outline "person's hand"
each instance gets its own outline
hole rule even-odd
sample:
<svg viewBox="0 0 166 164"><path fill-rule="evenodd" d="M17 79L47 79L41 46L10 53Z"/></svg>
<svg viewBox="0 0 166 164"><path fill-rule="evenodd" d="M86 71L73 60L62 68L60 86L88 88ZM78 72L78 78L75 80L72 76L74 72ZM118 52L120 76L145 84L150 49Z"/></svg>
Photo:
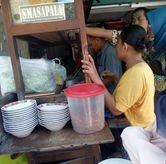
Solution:
<svg viewBox="0 0 166 164"><path fill-rule="evenodd" d="M82 64L83 72L87 74L88 74L88 75L90 78L94 83L103 84L100 78L96 69L94 61L92 57L90 56L92 55L88 55L86 59L84 59L81 61L83 65Z"/></svg>
<svg viewBox="0 0 166 164"><path fill-rule="evenodd" d="M101 73L101 79L105 85L108 85L112 83L113 82L115 82L117 84L119 80L119 77L118 77L113 73L110 71L107 70Z"/></svg>
<svg viewBox="0 0 166 164"><path fill-rule="evenodd" d="M101 79L105 85L108 85L115 81L115 74L110 71L107 71L107 70L101 73Z"/></svg>

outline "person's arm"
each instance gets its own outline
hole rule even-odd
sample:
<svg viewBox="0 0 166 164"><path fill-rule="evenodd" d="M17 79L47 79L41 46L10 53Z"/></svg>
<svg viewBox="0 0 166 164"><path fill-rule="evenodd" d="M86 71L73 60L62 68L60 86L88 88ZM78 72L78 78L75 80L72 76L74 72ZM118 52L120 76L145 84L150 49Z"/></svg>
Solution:
<svg viewBox="0 0 166 164"><path fill-rule="evenodd" d="M92 27L86 27L86 31L87 35L93 36L96 37L101 37L106 39L107 40L112 40L112 32L113 31L102 28Z"/></svg>
<svg viewBox="0 0 166 164"><path fill-rule="evenodd" d="M116 103L113 95L110 94L108 90L107 90L104 95L105 104L106 106L113 115L117 116L122 114L124 112L119 111L116 107Z"/></svg>
<svg viewBox="0 0 166 164"><path fill-rule="evenodd" d="M119 77L112 72L110 71L105 70L107 71L102 72L101 74L101 78L104 84L107 85L111 84L113 82L117 85L120 79L120 77Z"/></svg>
<svg viewBox="0 0 166 164"><path fill-rule="evenodd" d="M117 84L119 80L121 75L122 75L122 66L121 62L118 58L116 53L116 49L111 45L110 44L107 48L107 49L104 50L102 56L103 54L104 64L104 72L101 73L101 77L104 81L109 83L109 80L111 83L111 81L115 83L116 84ZM108 44L110 43L106 43L104 44Z"/></svg>
<svg viewBox="0 0 166 164"><path fill-rule="evenodd" d="M89 55L88 54L89 61L85 60L82 60L83 66L82 64L83 72L87 74L88 74L92 81L95 83L99 84L104 85L98 74L93 60L91 56ZM108 108L113 114L114 115L119 115L123 113L121 112L117 109L115 105L117 105L114 103L116 103L114 99L113 95L111 95L108 91L107 89L104 95L105 101L105 103Z"/></svg>

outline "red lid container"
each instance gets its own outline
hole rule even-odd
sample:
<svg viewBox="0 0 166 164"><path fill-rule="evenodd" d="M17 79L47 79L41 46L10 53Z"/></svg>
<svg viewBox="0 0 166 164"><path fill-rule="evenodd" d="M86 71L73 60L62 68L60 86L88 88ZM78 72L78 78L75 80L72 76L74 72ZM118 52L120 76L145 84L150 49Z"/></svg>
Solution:
<svg viewBox="0 0 166 164"><path fill-rule="evenodd" d="M102 85L97 84L93 83L83 83L81 84L77 84L69 87L64 90L64 92L67 97L80 98L94 97L104 93L105 91L105 87Z"/></svg>

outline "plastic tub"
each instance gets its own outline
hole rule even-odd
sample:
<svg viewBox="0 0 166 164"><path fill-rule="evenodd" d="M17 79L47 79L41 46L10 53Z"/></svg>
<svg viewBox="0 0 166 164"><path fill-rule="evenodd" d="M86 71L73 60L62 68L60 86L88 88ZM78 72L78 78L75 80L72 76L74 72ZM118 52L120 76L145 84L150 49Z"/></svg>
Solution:
<svg viewBox="0 0 166 164"><path fill-rule="evenodd" d="M84 83L82 84L77 84L70 87L69 87L63 91L67 97L72 124L75 131L82 134L87 134L94 133L103 129L105 120L104 117L104 94L105 90L104 86L96 84L90 83Z"/></svg>

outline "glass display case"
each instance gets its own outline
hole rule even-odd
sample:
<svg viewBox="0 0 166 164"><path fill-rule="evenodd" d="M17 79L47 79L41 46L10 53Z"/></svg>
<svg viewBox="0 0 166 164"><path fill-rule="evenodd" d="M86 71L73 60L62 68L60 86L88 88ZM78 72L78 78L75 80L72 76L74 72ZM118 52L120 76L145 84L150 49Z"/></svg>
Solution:
<svg viewBox="0 0 166 164"><path fill-rule="evenodd" d="M79 52L81 56L86 57L87 53L87 42L85 29L84 6L82 0L78 1L74 0L3 0L1 2L1 6L4 23L4 26L8 48L11 59L12 66L14 77L16 88L16 92L19 100L24 99L26 95L24 83L20 64L18 48L17 41L18 38L25 39L31 36L39 36L45 34L45 36L52 36L56 33L61 34L61 32L73 30L80 31L78 32L81 51ZM91 2L92 5L92 1L85 0L85 4ZM89 79L85 76L86 82Z"/></svg>

